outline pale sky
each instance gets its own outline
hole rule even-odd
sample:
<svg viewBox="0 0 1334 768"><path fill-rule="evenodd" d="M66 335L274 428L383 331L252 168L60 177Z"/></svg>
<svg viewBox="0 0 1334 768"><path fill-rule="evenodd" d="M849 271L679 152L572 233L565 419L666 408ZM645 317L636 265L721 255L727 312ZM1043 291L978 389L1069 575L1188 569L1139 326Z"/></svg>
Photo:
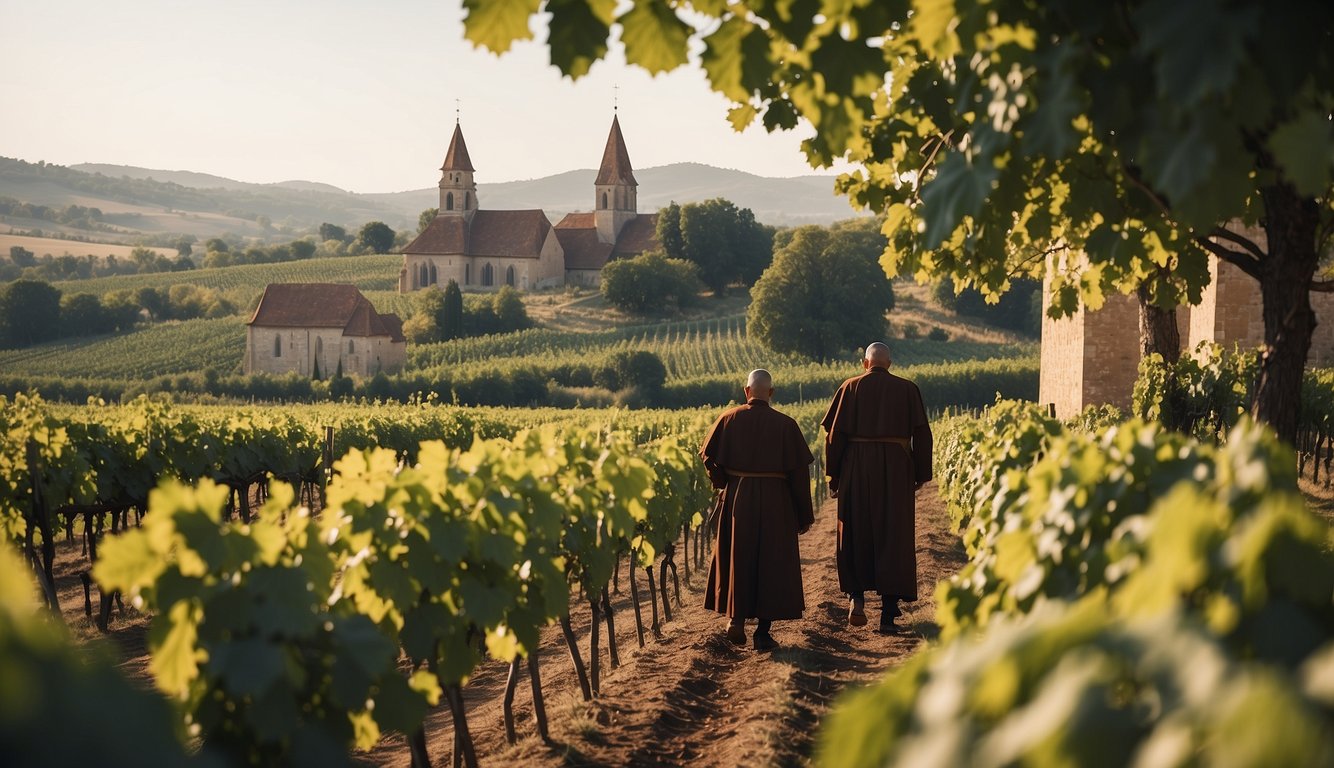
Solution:
<svg viewBox="0 0 1334 768"><path fill-rule="evenodd" d="M473 48L463 37L461 0L0 0L0 155L63 165L92 162L210 173L253 183L301 179L329 183L355 192L389 192L435 186L454 122L456 100L479 184L528 179L598 165L612 119L614 86L619 86L619 115L632 162L637 169L690 161L775 177L829 172L811 170L799 148L811 128L770 135L759 126L737 135L726 120L727 100L711 91L697 65L654 78L624 65L618 50L575 84L550 65L545 45L521 42L502 58Z"/></svg>

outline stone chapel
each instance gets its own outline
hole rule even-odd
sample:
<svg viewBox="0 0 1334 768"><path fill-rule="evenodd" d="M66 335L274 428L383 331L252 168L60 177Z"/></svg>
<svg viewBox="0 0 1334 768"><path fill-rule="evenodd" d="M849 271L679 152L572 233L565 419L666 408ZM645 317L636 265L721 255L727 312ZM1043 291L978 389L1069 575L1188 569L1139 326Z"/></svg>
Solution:
<svg viewBox="0 0 1334 768"><path fill-rule="evenodd" d="M597 286L602 268L609 260L631 257L659 247L656 237L657 214L640 215L637 210L637 185L618 119L614 116L599 172L594 183L594 211L569 214L553 226L543 210L482 210L478 198L473 167L460 125L456 124L441 170L439 211L427 228L402 250L404 261L399 278L399 291L404 293L447 284L452 279L465 289L492 289L506 284L521 290L555 287L570 282Z"/></svg>

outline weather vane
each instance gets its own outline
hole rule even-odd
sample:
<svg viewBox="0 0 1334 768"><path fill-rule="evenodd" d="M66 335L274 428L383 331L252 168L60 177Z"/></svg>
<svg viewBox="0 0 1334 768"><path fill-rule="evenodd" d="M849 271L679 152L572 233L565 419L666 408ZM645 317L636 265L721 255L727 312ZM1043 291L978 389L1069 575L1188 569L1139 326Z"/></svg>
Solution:
<svg viewBox="0 0 1334 768"><path fill-rule="evenodd" d="M615 83L613 87L614 92L613 103L613 108L614 112L618 111L618 95L619 85Z"/></svg>
<svg viewBox="0 0 1334 768"><path fill-rule="evenodd" d="M456 98L455 100L456 104L456 124L460 122L461 109L460 108L460 100Z"/></svg>

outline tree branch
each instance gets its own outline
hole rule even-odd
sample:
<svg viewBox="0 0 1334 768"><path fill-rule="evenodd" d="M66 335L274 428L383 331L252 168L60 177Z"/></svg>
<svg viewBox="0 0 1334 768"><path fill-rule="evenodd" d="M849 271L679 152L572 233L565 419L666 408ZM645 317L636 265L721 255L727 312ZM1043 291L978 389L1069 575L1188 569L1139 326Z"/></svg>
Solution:
<svg viewBox="0 0 1334 768"><path fill-rule="evenodd" d="M1254 258L1236 251L1229 249L1202 236L1195 236L1194 241L1199 245L1219 258L1235 266L1256 280L1260 280L1259 264Z"/></svg>
<svg viewBox="0 0 1334 768"><path fill-rule="evenodd" d="M1263 261L1268 255L1256 245L1252 240L1237 233L1231 231L1221 226L1217 226L1208 235L1223 239L1240 246L1252 255L1258 261Z"/></svg>
<svg viewBox="0 0 1334 768"><path fill-rule="evenodd" d="M1334 293L1334 281L1328 280L1314 280L1310 283L1309 290L1316 292Z"/></svg>

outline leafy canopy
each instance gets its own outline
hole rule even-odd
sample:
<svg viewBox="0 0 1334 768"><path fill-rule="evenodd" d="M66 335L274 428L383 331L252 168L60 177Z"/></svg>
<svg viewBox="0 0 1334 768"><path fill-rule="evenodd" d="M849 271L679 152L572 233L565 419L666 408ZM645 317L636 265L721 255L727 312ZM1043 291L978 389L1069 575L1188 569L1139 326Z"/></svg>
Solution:
<svg viewBox="0 0 1334 768"><path fill-rule="evenodd" d="M1047 256L1083 250L1089 259L1055 259L1055 301L1068 310L1081 298L1096 309L1106 291L1146 283L1160 305L1195 298L1207 280L1206 249L1264 261L1254 243L1235 243L1241 250L1207 240L1221 221L1259 222L1267 203L1260 191L1280 184L1319 209L1323 224L1312 247L1320 251L1334 232L1330 185L1334 167L1334 6L1324 2L1263 3L1216 0L1122 0L1110 3L955 0L792 0L776 2L566 0L548 3L552 63L576 79L605 53L615 23L628 61L655 73L683 65L692 47L713 88L734 102L728 117L738 131L758 120L769 130L792 128L805 119L816 131L802 146L813 165L825 167L842 158L859 166L838 183L854 203L886 213L884 268L891 274L946 277L994 296L1016 275L1040 275ZM467 38L498 53L532 34L528 21L542 3L468 0Z"/></svg>

